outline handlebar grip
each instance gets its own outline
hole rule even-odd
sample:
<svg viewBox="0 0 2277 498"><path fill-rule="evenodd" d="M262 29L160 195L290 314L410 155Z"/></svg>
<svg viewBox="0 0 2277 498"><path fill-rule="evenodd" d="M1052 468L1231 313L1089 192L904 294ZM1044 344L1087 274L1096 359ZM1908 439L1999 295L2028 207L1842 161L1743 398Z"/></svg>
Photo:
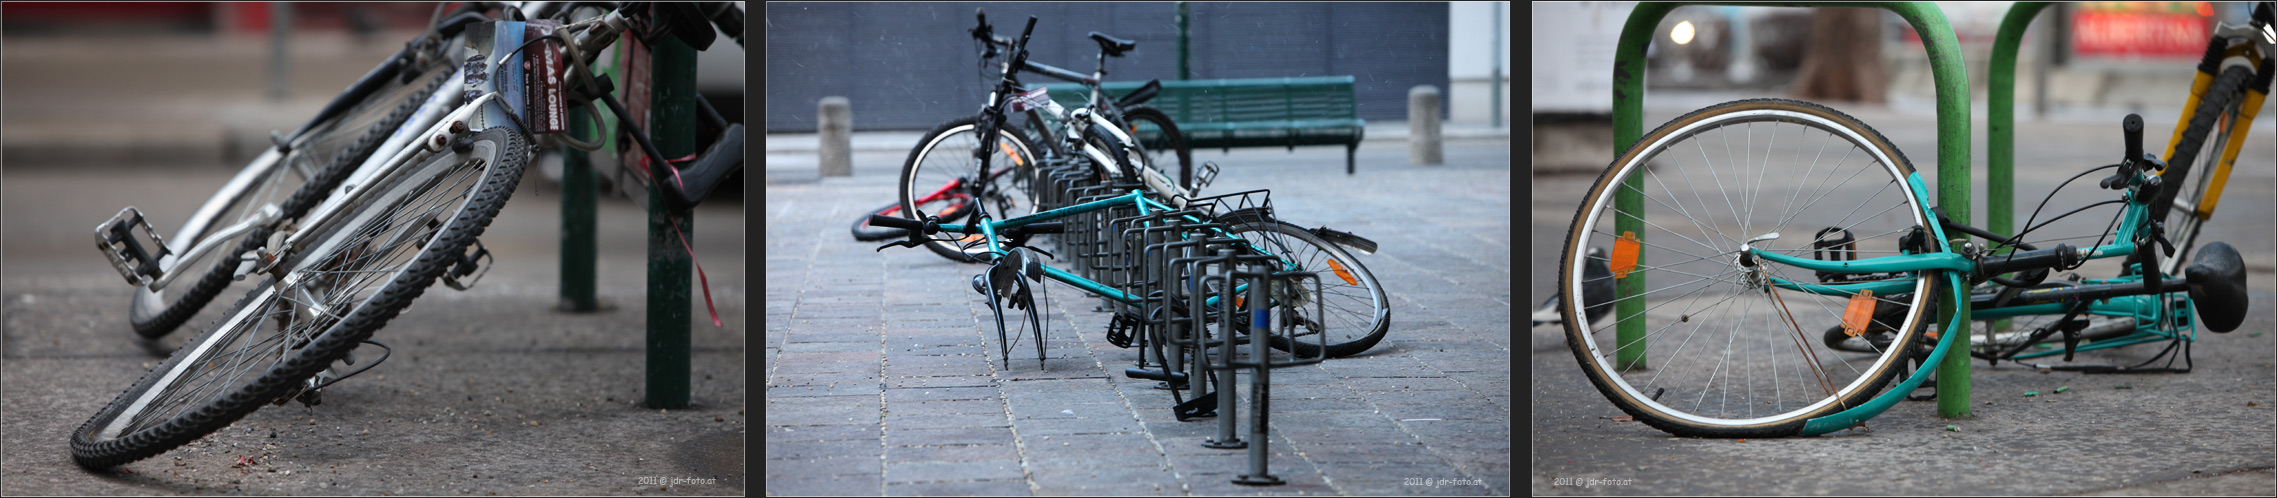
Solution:
<svg viewBox="0 0 2277 498"><path fill-rule="evenodd" d="M1029 40L1038 19L1034 16L1030 16L1023 31L1017 46L1023 49Z"/></svg>
<svg viewBox="0 0 2277 498"><path fill-rule="evenodd" d="M922 230L925 225L922 221L896 217L873 214L869 216L869 225L880 227L897 228L908 230Z"/></svg>
<svg viewBox="0 0 2277 498"><path fill-rule="evenodd" d="M2277 24L2277 13L2273 13L2272 8L2272 4L2277 2L2257 2L2252 18L2264 25Z"/></svg>
<svg viewBox="0 0 2277 498"><path fill-rule="evenodd" d="M2126 161L2139 161L2143 154L2142 142L2143 132L2143 121L2140 115L2131 113L2123 119L2123 129Z"/></svg>

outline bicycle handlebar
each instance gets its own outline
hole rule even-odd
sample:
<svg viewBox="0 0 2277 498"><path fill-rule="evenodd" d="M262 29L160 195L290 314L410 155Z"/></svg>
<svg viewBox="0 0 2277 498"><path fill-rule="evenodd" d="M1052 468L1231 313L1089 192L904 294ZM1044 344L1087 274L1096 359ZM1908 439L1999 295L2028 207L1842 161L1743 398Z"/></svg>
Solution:
<svg viewBox="0 0 2277 498"><path fill-rule="evenodd" d="M937 223L930 226L924 221L883 215L873 214L869 216L869 224L875 226L923 231L927 234L938 233Z"/></svg>
<svg viewBox="0 0 2277 498"><path fill-rule="evenodd" d="M2123 133L2125 152L2125 158L2130 161L2138 160L2142 153L2143 120L2136 114L2130 114L2123 119Z"/></svg>
<svg viewBox="0 0 2277 498"><path fill-rule="evenodd" d="M937 221L933 222L875 214L871 214L868 219L871 226L894 228L914 231L924 235L939 233L944 231ZM1010 237L1023 234L1055 234L1064 232L1064 224L1060 222L1042 222L1006 228L998 234L1002 237ZM968 225L962 233L976 233L977 229Z"/></svg>

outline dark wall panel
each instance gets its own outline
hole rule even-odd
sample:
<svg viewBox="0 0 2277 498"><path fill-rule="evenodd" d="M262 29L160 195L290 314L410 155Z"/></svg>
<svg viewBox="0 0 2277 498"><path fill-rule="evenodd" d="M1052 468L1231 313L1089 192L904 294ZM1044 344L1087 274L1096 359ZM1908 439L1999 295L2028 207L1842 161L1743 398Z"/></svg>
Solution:
<svg viewBox="0 0 2277 498"><path fill-rule="evenodd" d="M1015 38L1030 14L1040 18L1031 43L1034 61L1086 73L1097 66L1098 47L1085 36L1094 30L1138 42L1138 50L1106 62L1111 82L1177 78L1175 6L1170 3L766 3L768 131L812 132L817 100L828 95L848 96L858 130L921 130L975 111L983 104L994 65L982 69L975 44L965 32L974 25L973 9L984 8L998 33ZM1196 79L1354 75L1362 119L1404 119L1407 88L1421 83L1447 87L1447 6L1442 3L1189 3L1191 68ZM1022 78L1030 84L1058 82L1032 73Z"/></svg>

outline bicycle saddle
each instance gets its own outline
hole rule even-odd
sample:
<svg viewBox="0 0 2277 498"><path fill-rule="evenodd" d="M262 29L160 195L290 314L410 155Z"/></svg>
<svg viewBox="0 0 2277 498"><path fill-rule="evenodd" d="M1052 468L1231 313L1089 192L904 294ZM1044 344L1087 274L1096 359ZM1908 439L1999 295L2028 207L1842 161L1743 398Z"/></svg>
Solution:
<svg viewBox="0 0 2277 498"><path fill-rule="evenodd" d="M1100 45L1102 51L1112 57L1121 57L1125 52L1135 49L1135 42L1117 38L1095 31L1089 32L1089 37Z"/></svg>
<svg viewBox="0 0 2277 498"><path fill-rule="evenodd" d="M2197 262L2184 269L2194 308L2202 325L2215 332L2228 332L2240 327L2249 303L2245 285L2245 272L2240 254L2225 242L2215 242L2201 248L2196 257Z"/></svg>

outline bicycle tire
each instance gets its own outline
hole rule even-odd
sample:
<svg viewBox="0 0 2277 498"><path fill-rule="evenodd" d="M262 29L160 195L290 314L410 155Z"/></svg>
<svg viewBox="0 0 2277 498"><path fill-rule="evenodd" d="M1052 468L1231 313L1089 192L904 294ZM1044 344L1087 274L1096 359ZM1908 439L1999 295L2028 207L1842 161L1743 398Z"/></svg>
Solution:
<svg viewBox="0 0 2277 498"><path fill-rule="evenodd" d="M185 344L164 363L150 371L70 435L73 461L86 468L103 469L158 455L236 422L262 405L291 395L300 384L335 362L406 308L444 272L458 262L464 251L485 229L512 194L529 159L527 144L520 134L500 126L473 135L474 148L465 153L439 155L417 169L436 179L479 158L490 167L474 166L477 175L466 196L439 226L435 226L405 265L393 273L382 287L365 297L350 296L355 306L304 344L290 358L266 367L266 373L209 400L196 400L195 407L136 431L112 426L120 417L136 417L149 400L145 397L162 379L174 379L168 387L188 382L180 368L196 354L221 354L220 348L201 348L235 330L222 327L259 299L271 303L284 300L270 292L279 280L273 276L252 290L208 330L205 338ZM310 250L322 265L332 261L367 261L369 253L361 250L345 252L332 237L344 233L350 236L373 235L368 216L393 216L398 206L381 202L402 198L400 189L415 188L409 173L377 187L386 192L349 212L340 224L357 223L357 230L332 230L315 247L336 247L335 251ZM268 317L248 318L259 329ZM441 161L463 161L443 166ZM310 275L296 270L295 277ZM360 269L341 273L365 273ZM366 242L352 247L370 247Z"/></svg>
<svg viewBox="0 0 2277 498"><path fill-rule="evenodd" d="M2220 150L2224 143L2207 143L2207 137L2215 134L2217 125L2227 122L2234 123L2245 92L2254 75L2246 66L2228 66L2213 80L2179 139L2171 146L2167 168L2161 175L2165 186L2150 202L2149 220L2166 220L2168 234L2177 236L2174 253L2161 259L2162 273L2169 275L2179 274L2185 260L2189 256L2204 221L2191 213L2172 213L2175 200L2188 186L2192 203L2201 202L2210 182L2190 182L2192 173L2209 173L2220 159ZM2142 256L2138 254L2127 257L2128 264L2140 263Z"/></svg>
<svg viewBox="0 0 2277 498"><path fill-rule="evenodd" d="M1150 160L1160 166L1162 158L1156 154L1172 153L1176 162L1174 168L1180 187L1191 193L1197 190L1193 173L1190 149L1182 134L1168 115L1159 109L1148 106L1135 106L1123 110L1123 117L1131 128L1133 138L1140 141L1140 146L1149 152ZM1163 136L1153 140L1146 140L1142 138L1149 124Z"/></svg>
<svg viewBox="0 0 2277 498"><path fill-rule="evenodd" d="M942 153L956 154L941 161L972 161L969 146L948 146L959 135L975 136L970 141L977 143L977 126L980 117L976 115L955 119L937 126L923 137L906 159L899 180L899 202L904 213L920 213L918 189L947 184L949 179L965 178L978 164L948 164L927 168L928 160ZM1017 158L1002 155L1003 147L991 161L992 167L1000 167L987 181L996 182L1010 181L1014 184L988 189L996 195L979 203L979 209L966 209L953 220L944 217L944 223L970 223L985 209L991 218L999 220L1032 213L1035 206L1036 193L1033 179L1038 158L1035 145L1020 133L1007 127L998 134L1003 146L1012 148ZM984 244L968 250L959 244L974 242L977 235L970 235L957 242L935 240L925 244L928 249L944 258L961 263L981 262L973 255L988 251ZM966 189L962 195L970 196L970 187L958 187ZM1001 167L1006 162L1012 162L1012 167ZM988 209L991 202L996 209Z"/></svg>
<svg viewBox="0 0 2277 498"><path fill-rule="evenodd" d="M1361 331L1356 334L1338 333L1327 338L1325 356L1331 358L1347 357L1366 351L1377 344L1387 335L1391 321L1388 295L1377 278L1356 258L1339 246L1324 240L1298 225L1265 217L1252 210L1219 220L1227 225L1226 234L1243 238L1275 254L1303 260L1287 270L1319 272L1324 295L1357 296L1331 290L1354 287L1367 294L1365 299L1340 299L1335 303L1327 303L1332 314L1341 309L1367 309L1365 315L1354 313L1332 319L1314 320L1321 328ZM1320 348L1307 341L1294 341L1275 334L1269 337L1269 346L1305 358L1321 356ZM1326 257L1317 261L1306 255L1309 250ZM1244 234L1260 234L1258 238Z"/></svg>
<svg viewBox="0 0 2277 498"><path fill-rule="evenodd" d="M230 264L236 256L263 246L276 224L257 227L243 235L234 249L227 252L210 252L202 259L211 261L210 267L171 302L167 303L167 291L153 291L140 286L130 298L129 316L132 329L143 338L156 339L169 334L194 315L234 281L236 265ZM402 124L452 74L445 65L433 69L445 69L429 77L429 82L403 100L391 111L357 137L350 145L282 203L280 221L299 218L329 194L359 165L371 155L373 148ZM226 218L227 214L240 208L253 209L246 200L240 199L237 206L217 211L217 218ZM273 167L281 169L270 174L272 183L294 156L286 156ZM353 122L361 113L351 110L331 124ZM184 262L180 272L199 262ZM309 140L311 146L325 140ZM188 244L196 241L176 239ZM216 197L229 194L217 191ZM205 226L216 227L218 223L209 223ZM310 147L320 151L327 147Z"/></svg>
<svg viewBox="0 0 2277 498"><path fill-rule="evenodd" d="M1580 309L1583 299L1580 261L1593 236L1616 237L1596 230L1599 216L1609 217L1605 226L1610 227L1615 205L1614 186L1628 185L1630 175L1638 175L1638 183L1671 192L1668 197L1678 198L1668 181L1651 175L1673 172L1689 175L1690 160L1663 156L1663 152L1691 150L1677 144L1696 137L1706 141L1712 132L1723 132L1726 143L1737 142L1733 128L1745 127L1751 146L1756 143L1753 124L1769 122L1773 127L1771 143L1776 144L1778 125L1800 125L1807 134L1813 129L1847 142L1853 151L1841 151L1841 162L1824 174L1830 179L1840 176L1839 164L1847 164L1855 150L1864 150L1868 165L1860 167L1859 172L1880 171L1859 189L1880 187L1870 197L1875 197L1895 186L1897 203L1884 211L1900 211L1892 221L1922 228L1932 222L1918 202L1922 197L1907 181L1915 177L1909 160L1876 130L1841 112L1812 103L1781 99L1752 99L1724 103L1693 111L1645 134L1620 155L1592 185L1575 217L1563 246L1559 271L1560 313L1566 329L1569 347L1592 385L1620 410L1651 427L1679 436L1725 438L1778 437L1801 435L1806 421L1858 406L1880 393L1913 360L1914 350L1934 318L1932 314L1941 278L1937 272L1922 272L1912 284L1910 308L1905 308L1906 322L1890 326L1900 334L1890 343L1900 345L1881 352L1863 367L1853 364L1824 368L1825 359L1814 355L1815 341L1795 323L1777 323L1775 328L1795 330L1762 334L1739 341L1742 325L1753 319L1777 320L1778 312L1772 311L1772 299L1801 301L1835 299L1789 291L1796 297L1785 297L1762 282L1741 278L1730 298L1707 304L1716 310L1697 310L1699 298L1679 309L1661 310L1646 300L1647 313L1629 314L1616 308L1613 318L1644 320L1646 330L1672 331L1678 323L1686 324L1692 335L1681 338L1663 336L1659 340L1641 341L1647 350L1641 353L1622 353L1636 342L1612 349L1598 347L1599 326ZM1769 215L1779 224L1766 230L1753 230L1741 219L1739 205L1748 205L1752 216L1754 203L1791 199L1789 206L1778 208L1815 216L1841 214L1843 210L1835 208L1810 209L1820 199L1835 197L1842 203L1861 198L1853 193L1825 190L1807 204L1793 205L1800 193L1760 197L1746 195L1762 194L1766 179L1776 177L1782 180L1769 186L1784 187L1786 182L1800 181L1805 188L1817 171L1815 159L1811 170L1799 176L1771 172L1773 154L1766 151L1761 159L1765 171L1750 179L1744 169L1740 174L1757 184L1756 191L1744 191L1738 199L1716 201L1715 209L1730 208L1731 223L1740 225L1737 237L1727 235L1733 249L1691 261L1704 261L1711 269L1680 268L1682 256L1668 256L1669 246L1682 243L1672 228L1641 239L1648 242L1665 237L1669 245L1657 246L1648 245L1630 246L1639 255L1650 249L1663 254L1624 261L1617 243L1613 255L1616 276L1626 264L1633 268L1662 268L1653 272L1712 276L1724 274L1712 269L1727 264L1734 268L1765 268L1761 272L1776 271L1769 259L1757 258L1755 267L1743 267L1735 255L1741 239L1763 232L1776 232L1801 216ZM1726 328L1723 322L1730 321L1730 338L1706 338L1726 353L1723 358L1708 358L1694 364L1676 359L1646 366L1654 345L1682 352L1710 321L1718 321L1718 329ZM1816 370L1818 386L1804 386L1801 397L1792 407L1777 384L1782 378L1777 360L1781 350L1800 354L1810 366L1795 366L1798 383L1811 380L1804 369ZM1628 216L1678 225L1712 241L1724 240L1705 234L1711 230L1722 234L1723 218L1713 217L1705 224L1688 212L1624 212ZM1765 402L1749 399L1709 406L1708 393L1718 379L1745 383L1749 388L1763 383L1761 391L1772 393L1773 400ZM1773 373L1758 380L1751 369L1743 382L1736 371L1748 368L1758 355L1770 359ZM1750 307L1736 321L1723 319L1731 308L1721 308L1722 302L1756 293L1744 304ZM1797 250L1776 248L1777 239L1757 238L1752 246L1780 252ZM1673 389L1679 395L1668 402L1691 407L1683 410L1660 403L1660 399ZM1707 364L1719 365L1719 374L1701 375L1681 368L1705 369ZM1657 289L1647 288L1633 299L1644 299L1679 285L1670 285ZM1696 398L1682 382L1708 381ZM1676 179L1677 185L1707 189L1708 181L1694 178L1694 183ZM1753 150L1743 156L1727 168L1756 160ZM1714 194L1700 194L1700 205L1705 213ZM1754 315L1752 305L1762 302L1766 311ZM1767 405L1771 415L1758 415L1758 405ZM1661 267L1638 266L1650 261L1664 261ZM1634 387L1627 376L1633 374L1644 387ZM1688 226L1673 216L1681 216L1696 223ZM1662 307L1675 302L1661 294ZM1726 401L1735 388L1725 385ZM1873 227L1865 233L1877 233L1882 227ZM1750 389L1744 394L1751 397L1759 391ZM1699 242L1713 252L1718 247ZM1701 146L1702 157L1707 157L1706 146ZM1847 376L1837 382L1831 375ZM1675 296L1681 299L1699 291ZM1807 227L1815 223L1807 222L1795 227ZM1715 169L1715 162L1701 161ZM1836 356L1835 362L1850 361ZM1647 283L1633 280L1623 284ZM1719 175L1715 186L1724 181ZM1735 359L1734 350L1743 355ZM1785 322L1792 322L1791 312ZM1792 338L1778 337L1790 333ZM1615 366L1617 360L1626 366Z"/></svg>

